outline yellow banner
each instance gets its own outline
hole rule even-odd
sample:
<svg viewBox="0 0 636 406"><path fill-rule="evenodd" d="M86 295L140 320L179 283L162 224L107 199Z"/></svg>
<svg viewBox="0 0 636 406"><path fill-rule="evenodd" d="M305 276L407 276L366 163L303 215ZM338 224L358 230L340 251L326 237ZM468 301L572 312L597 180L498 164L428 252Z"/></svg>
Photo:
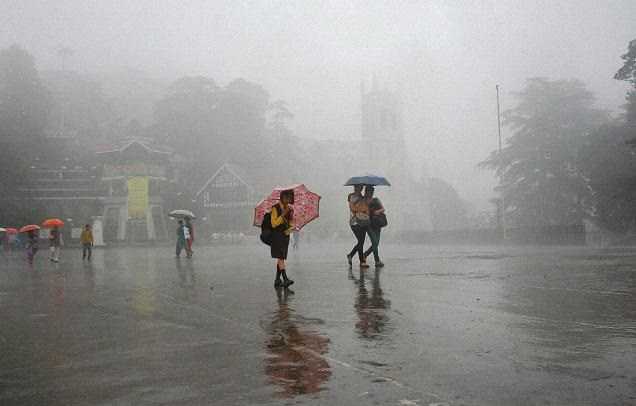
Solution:
<svg viewBox="0 0 636 406"><path fill-rule="evenodd" d="M148 206L149 182L148 177L133 177L128 179L128 217L132 219L146 219L146 213Z"/></svg>

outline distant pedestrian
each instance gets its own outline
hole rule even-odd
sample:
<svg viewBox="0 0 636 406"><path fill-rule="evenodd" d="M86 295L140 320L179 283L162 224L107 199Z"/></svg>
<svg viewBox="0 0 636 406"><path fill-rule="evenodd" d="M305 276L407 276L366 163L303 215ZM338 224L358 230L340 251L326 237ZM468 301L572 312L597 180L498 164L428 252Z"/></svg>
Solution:
<svg viewBox="0 0 636 406"><path fill-rule="evenodd" d="M290 239L290 235L293 229L293 209L290 205L294 200L294 194L293 190L285 190L280 193L280 202L271 208L271 224L272 228L271 241L271 257L277 260L277 268L275 282L275 287L284 287L286 288L295 282L288 278L286 271L286 262Z"/></svg>
<svg viewBox="0 0 636 406"><path fill-rule="evenodd" d="M28 231L25 243L27 258L28 264L32 264L35 256L38 250L39 241L37 231L35 230Z"/></svg>
<svg viewBox="0 0 636 406"><path fill-rule="evenodd" d="M90 224L86 224L84 229L81 234L80 239L82 246L82 259L90 261L92 256L92 249L94 242L93 234L91 228Z"/></svg>
<svg viewBox="0 0 636 406"><path fill-rule="evenodd" d="M61 233L58 227L54 227L50 230L49 237L49 244L50 256L49 258L51 261L56 263L59 262L60 250L61 245L63 244L62 237Z"/></svg>
<svg viewBox="0 0 636 406"><path fill-rule="evenodd" d="M294 230L292 233L293 239L293 243L292 247L295 251L296 250L299 248L300 232L299 230Z"/></svg>
<svg viewBox="0 0 636 406"><path fill-rule="evenodd" d="M187 229L184 224L182 219L178 221L178 226L176 232L177 237L176 246L176 257L179 258L182 250L185 248L186 244L186 235Z"/></svg>
<svg viewBox="0 0 636 406"><path fill-rule="evenodd" d="M386 221L385 210L380 200L376 197L374 197L374 187L368 185L365 189L364 199L368 202L368 206L370 218L370 223L367 232L369 235L372 245L364 254L365 260L372 252L373 254L376 268L380 268L384 266L384 263L380 260L379 253L379 246L382 227L386 226Z"/></svg>
<svg viewBox="0 0 636 406"><path fill-rule="evenodd" d="M9 238L9 234L6 232L0 232L0 239L2 243L3 249L3 250L7 254L10 249Z"/></svg>
<svg viewBox="0 0 636 406"><path fill-rule="evenodd" d="M193 254L193 250L192 247L194 240L194 228L190 218L189 217L185 217L186 237L186 247L185 245L186 253L188 258L191 258Z"/></svg>
<svg viewBox="0 0 636 406"><path fill-rule="evenodd" d="M368 203L362 194L363 185L354 185L354 192L348 195L348 203L350 211L350 227L357 241L356 244L347 256L347 261L351 270L353 256L357 253L360 263L360 267L364 268L368 267L364 253L364 244L367 232L370 222Z"/></svg>

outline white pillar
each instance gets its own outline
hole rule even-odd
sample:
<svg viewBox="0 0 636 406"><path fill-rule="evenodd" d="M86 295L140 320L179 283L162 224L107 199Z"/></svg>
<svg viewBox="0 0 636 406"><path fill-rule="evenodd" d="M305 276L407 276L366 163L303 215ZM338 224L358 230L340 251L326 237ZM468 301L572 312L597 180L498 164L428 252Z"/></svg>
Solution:
<svg viewBox="0 0 636 406"><path fill-rule="evenodd" d="M103 246L105 245L103 237L103 222L101 218L95 218L93 222L93 226L92 227L94 242L94 246Z"/></svg>

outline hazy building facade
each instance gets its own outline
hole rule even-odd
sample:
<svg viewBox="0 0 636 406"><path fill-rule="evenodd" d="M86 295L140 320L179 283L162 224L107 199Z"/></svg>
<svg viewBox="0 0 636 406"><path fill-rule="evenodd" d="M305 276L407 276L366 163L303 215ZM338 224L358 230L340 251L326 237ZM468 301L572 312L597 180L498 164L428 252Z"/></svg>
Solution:
<svg viewBox="0 0 636 406"><path fill-rule="evenodd" d="M380 86L374 77L370 90L366 89L365 85L361 83L361 143L360 147L361 161L366 173L384 176L388 178L392 186L388 188L382 187L376 188L376 193L381 199L386 207L391 231L400 232L407 232L411 230L431 230L430 205L428 196L415 186L416 180L409 170L408 157L406 148L404 124L402 113L401 101L396 93Z"/></svg>
<svg viewBox="0 0 636 406"><path fill-rule="evenodd" d="M141 140L135 140L97 152L98 160L101 166L101 181L104 186L105 194L103 201L104 237L105 241L144 241L165 239L167 235L166 222L166 213L164 209L164 199L166 195L174 194L171 182L170 151L159 149Z"/></svg>

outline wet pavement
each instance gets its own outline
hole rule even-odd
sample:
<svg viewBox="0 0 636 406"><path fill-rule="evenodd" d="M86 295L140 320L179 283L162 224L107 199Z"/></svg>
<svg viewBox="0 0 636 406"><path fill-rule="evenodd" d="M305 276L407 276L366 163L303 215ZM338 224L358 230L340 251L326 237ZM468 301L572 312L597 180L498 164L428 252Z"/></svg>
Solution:
<svg viewBox="0 0 636 406"><path fill-rule="evenodd" d="M41 251L32 268L19 256L0 257L0 405L324 405L636 405L636 250L473 248L384 245L385 269L348 272L344 255L347 245L304 246L290 255L289 274L296 282L293 292L273 289L274 265L263 245L199 247L192 260L172 258L172 248L96 249L92 263L82 263L80 250L64 249L60 264L49 263Z"/></svg>

